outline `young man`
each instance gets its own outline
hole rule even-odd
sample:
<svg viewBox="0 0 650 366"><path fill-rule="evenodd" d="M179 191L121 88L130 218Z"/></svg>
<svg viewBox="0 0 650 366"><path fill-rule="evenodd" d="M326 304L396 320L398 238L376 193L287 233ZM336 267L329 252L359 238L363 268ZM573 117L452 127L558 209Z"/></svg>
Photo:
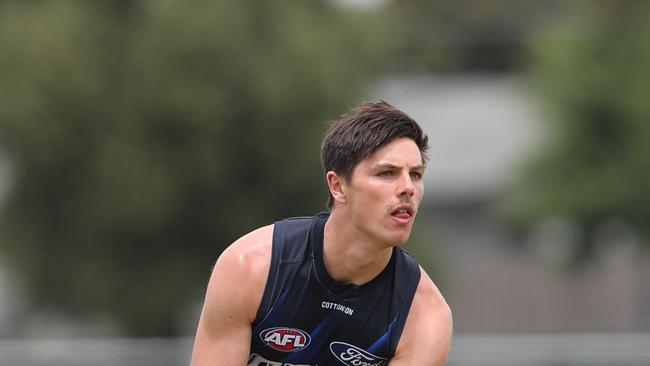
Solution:
<svg viewBox="0 0 650 366"><path fill-rule="evenodd" d="M321 153L329 194L329 213L321 213L309 218L291 218L255 230L236 241L221 254L212 273L196 335L192 358L192 366L243 365L267 366L308 365L348 365L432 366L444 364L450 347L452 328L451 312L439 291L424 270L400 246L408 240L423 193L423 181L428 139L416 122L384 101L376 103L365 103L333 122L322 144Z"/></svg>

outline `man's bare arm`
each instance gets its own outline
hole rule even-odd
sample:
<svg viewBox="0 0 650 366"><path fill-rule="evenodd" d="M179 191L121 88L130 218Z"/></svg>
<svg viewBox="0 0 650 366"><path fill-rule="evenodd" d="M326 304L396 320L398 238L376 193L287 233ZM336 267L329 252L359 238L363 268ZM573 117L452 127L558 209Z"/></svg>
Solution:
<svg viewBox="0 0 650 366"><path fill-rule="evenodd" d="M217 261L209 282L204 304L196 334L192 356L192 366L246 365L250 350L251 324L255 318L264 288L269 269L273 226L267 226L250 233L235 242L223 252Z"/></svg>
<svg viewBox="0 0 650 366"><path fill-rule="evenodd" d="M390 361L389 366L408 366L412 365L429 366L443 366L446 362L451 343L453 325L451 310L438 290L424 270L421 270L421 278L401 337L394 358Z"/></svg>

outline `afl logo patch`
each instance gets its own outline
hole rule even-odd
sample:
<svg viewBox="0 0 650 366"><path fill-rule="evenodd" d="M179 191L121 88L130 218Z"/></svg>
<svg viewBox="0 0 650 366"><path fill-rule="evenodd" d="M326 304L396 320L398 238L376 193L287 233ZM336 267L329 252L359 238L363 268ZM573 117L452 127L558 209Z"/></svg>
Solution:
<svg viewBox="0 0 650 366"><path fill-rule="evenodd" d="M356 346L342 342L332 342L330 345L330 349L336 358L346 365L351 366L378 366L385 365L386 358L383 358L372 354Z"/></svg>
<svg viewBox="0 0 650 366"><path fill-rule="evenodd" d="M305 348L310 344L311 339L308 333L302 330L294 328L275 327L264 330L260 334L262 341L269 347L276 350L284 352L294 352Z"/></svg>

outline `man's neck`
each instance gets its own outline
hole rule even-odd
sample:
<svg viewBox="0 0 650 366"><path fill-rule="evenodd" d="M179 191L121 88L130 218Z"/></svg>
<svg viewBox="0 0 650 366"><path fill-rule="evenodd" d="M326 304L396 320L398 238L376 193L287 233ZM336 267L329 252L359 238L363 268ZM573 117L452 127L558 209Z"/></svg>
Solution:
<svg viewBox="0 0 650 366"><path fill-rule="evenodd" d="M390 260L393 248L374 241L353 225L351 220L343 214L333 211L325 225L323 243L323 261L328 272L333 279L343 283L351 283L357 285L362 285L372 280L384 269Z"/></svg>

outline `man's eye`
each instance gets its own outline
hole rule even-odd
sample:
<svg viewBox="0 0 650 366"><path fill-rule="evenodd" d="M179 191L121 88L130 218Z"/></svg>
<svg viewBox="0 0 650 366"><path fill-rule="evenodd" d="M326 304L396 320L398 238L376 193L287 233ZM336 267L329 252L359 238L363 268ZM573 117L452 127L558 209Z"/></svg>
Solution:
<svg viewBox="0 0 650 366"><path fill-rule="evenodd" d="M412 178L412 179L417 180L418 180L422 179L422 174L418 172L411 172L410 174Z"/></svg>
<svg viewBox="0 0 650 366"><path fill-rule="evenodd" d="M392 172L390 171L381 171L383 172L379 172L378 175L379 176L385 177L392 176Z"/></svg>

